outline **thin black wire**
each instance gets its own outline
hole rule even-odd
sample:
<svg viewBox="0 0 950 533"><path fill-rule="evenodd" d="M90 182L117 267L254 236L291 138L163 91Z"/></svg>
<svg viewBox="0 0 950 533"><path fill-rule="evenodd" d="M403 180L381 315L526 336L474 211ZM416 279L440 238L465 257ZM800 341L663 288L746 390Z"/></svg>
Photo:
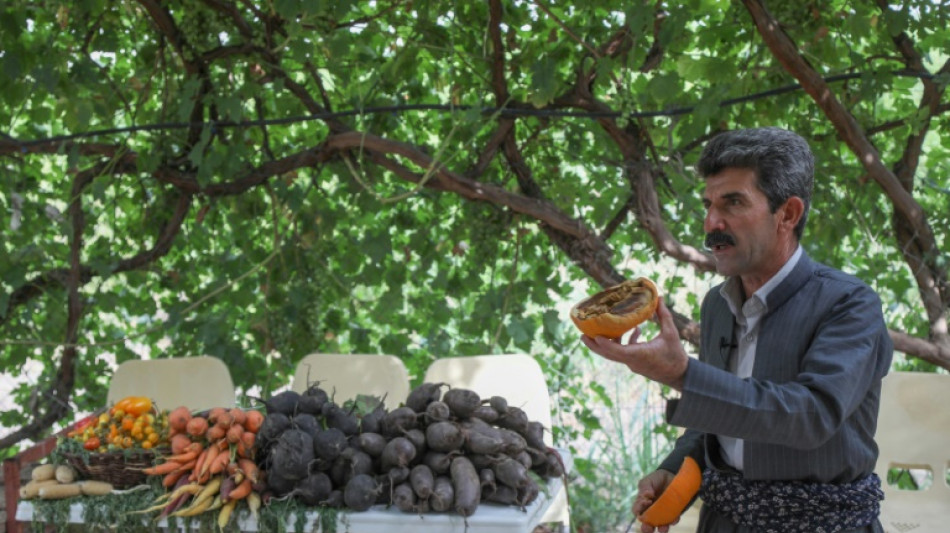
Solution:
<svg viewBox="0 0 950 533"><path fill-rule="evenodd" d="M281 118L238 121L174 122L112 128L20 141L0 132L1 136L24 151L32 146L63 142L84 138L127 133L209 127L213 133L217 129L283 125L353 116L420 111L435 111L452 112L478 110L481 114L511 117L592 118L644 118L669 117L689 114L695 110L695 105L675 107L663 110L630 112L617 111L599 112L549 109L480 107L464 105L432 104L410 104L406 105L380 106ZM801 85L797 83L749 95L721 101L717 107L726 107L801 90ZM933 79L932 73L903 70L899 70L888 73L898 77L913 77L923 79ZM866 73L848 73L826 77L823 81L830 83L860 78Z"/></svg>

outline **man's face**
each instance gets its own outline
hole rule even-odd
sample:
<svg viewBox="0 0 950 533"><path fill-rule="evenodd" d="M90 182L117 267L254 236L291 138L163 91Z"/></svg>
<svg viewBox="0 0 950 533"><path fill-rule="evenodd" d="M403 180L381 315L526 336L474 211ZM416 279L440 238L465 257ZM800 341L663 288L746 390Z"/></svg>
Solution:
<svg viewBox="0 0 950 533"><path fill-rule="evenodd" d="M704 229L707 236L706 243L715 258L718 272L724 276L771 275L770 271L778 253L777 246L778 216L769 212L767 196L756 186L757 178L754 170L743 168L727 168L705 179L706 185L703 200L706 210Z"/></svg>

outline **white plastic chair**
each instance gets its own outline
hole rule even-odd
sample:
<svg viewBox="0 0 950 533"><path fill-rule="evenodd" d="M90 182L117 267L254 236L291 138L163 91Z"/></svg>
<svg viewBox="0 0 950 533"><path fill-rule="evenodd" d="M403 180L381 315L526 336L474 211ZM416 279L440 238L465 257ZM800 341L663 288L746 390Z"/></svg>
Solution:
<svg viewBox="0 0 950 533"><path fill-rule="evenodd" d="M484 399L496 395L504 397L509 405L521 408L531 421L539 422L546 428L544 439L549 446L553 441L551 433L551 401L546 379L540 366L534 358L524 354L502 354L496 355L449 357L434 360L425 373L424 382L436 383L443 382L453 387L471 389ZM561 523L566 528L570 522L566 491L562 489L555 494L551 505L541 519L539 523Z"/></svg>
<svg viewBox="0 0 950 533"><path fill-rule="evenodd" d="M336 354L314 353L304 357L297 365L291 387L295 392L304 392L310 384L316 384L330 395L337 405L361 395L377 397L384 400L385 407L391 410L405 402L409 392L408 370L400 359L392 355L374 354Z"/></svg>
<svg viewBox="0 0 950 533"><path fill-rule="evenodd" d="M151 398L158 408L170 410L183 405L194 411L219 407L232 407L236 405L236 397L235 390L229 369L219 358L208 356L171 358L125 361L117 367L112 377L106 399L110 405L127 396L145 396Z"/></svg>
<svg viewBox="0 0 950 533"><path fill-rule="evenodd" d="M885 499L882 503L881 521L886 533L934 533L947 531L950 518L950 486L946 483L947 470L950 463L950 412L945 407L950 401L950 375L920 372L895 372L884 377L876 438L881 453L875 470L882 480ZM921 490L902 490L887 483L887 471L892 468L922 470L929 470L933 477L930 486Z"/></svg>

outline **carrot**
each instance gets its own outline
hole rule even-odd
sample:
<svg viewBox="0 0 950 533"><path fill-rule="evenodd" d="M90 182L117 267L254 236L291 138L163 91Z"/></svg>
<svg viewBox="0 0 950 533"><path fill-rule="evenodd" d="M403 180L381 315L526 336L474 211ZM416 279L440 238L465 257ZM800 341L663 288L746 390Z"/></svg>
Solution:
<svg viewBox="0 0 950 533"><path fill-rule="evenodd" d="M157 516L155 520L158 521L167 517L181 508L192 496L192 495L185 492L168 503L164 505L161 513Z"/></svg>
<svg viewBox="0 0 950 533"><path fill-rule="evenodd" d="M223 531L227 525L229 521L238 500L231 500L223 505L220 511L218 516L217 523L219 527L219 531Z"/></svg>
<svg viewBox="0 0 950 533"><path fill-rule="evenodd" d="M244 427L240 424L233 424L227 431L225 436L227 440L230 444L234 444L238 443L245 432Z"/></svg>
<svg viewBox="0 0 950 533"><path fill-rule="evenodd" d="M233 424L239 424L243 426L246 420L247 416L244 410L237 407L233 407L229 412L233 420Z"/></svg>
<svg viewBox="0 0 950 533"><path fill-rule="evenodd" d="M167 461L159 465L142 469L142 471L147 475L165 475L181 468L182 463L174 461Z"/></svg>
<svg viewBox="0 0 950 533"><path fill-rule="evenodd" d="M224 471L227 466L230 462L230 454L223 452L217 455L212 463L209 467L209 471L212 475L220 473Z"/></svg>
<svg viewBox="0 0 950 533"><path fill-rule="evenodd" d="M256 523L259 519L259 511L262 504L260 495L257 492L253 491L246 498L249 509L252 517L253 517Z"/></svg>
<svg viewBox="0 0 950 533"><path fill-rule="evenodd" d="M223 427L218 425L213 426L209 427L205 435L208 441L214 442L224 438L228 430Z"/></svg>
<svg viewBox="0 0 950 533"><path fill-rule="evenodd" d="M197 416L189 420L186 426L186 432L193 437L202 437L207 432L209 425L207 419Z"/></svg>
<svg viewBox="0 0 950 533"><path fill-rule="evenodd" d="M215 458L219 455L221 451L219 447L214 445L210 445L207 449L205 459L198 473L200 477L202 475L209 470L211 463L215 462Z"/></svg>
<svg viewBox="0 0 950 533"><path fill-rule="evenodd" d="M199 504L206 499L213 499L214 496L218 494L223 481L222 476L216 476L211 478L202 490L196 495L194 504Z"/></svg>
<svg viewBox="0 0 950 533"><path fill-rule="evenodd" d="M184 406L179 406L171 411L168 416L169 427L176 432L180 433L186 430L187 423L191 420L192 416L188 408Z"/></svg>
<svg viewBox="0 0 950 533"><path fill-rule="evenodd" d="M245 413L246 419L244 423L246 430L256 434L264 420L264 415L259 411L254 410L250 410Z"/></svg>
<svg viewBox="0 0 950 533"><path fill-rule="evenodd" d="M227 413L228 409L223 407L216 407L209 410L207 418L209 422L216 425L218 421L222 414Z"/></svg>
<svg viewBox="0 0 950 533"><path fill-rule="evenodd" d="M162 502L147 508L133 511L130 511L126 514L147 514L159 510L166 509L172 502ZM185 494L175 498L181 498L188 497L191 495Z"/></svg>
<svg viewBox="0 0 950 533"><path fill-rule="evenodd" d="M198 515L207 510L211 506L214 501L214 497L203 500L201 503L193 502L189 507L181 509L170 514L170 516L179 517L189 517Z"/></svg>
<svg viewBox="0 0 950 533"><path fill-rule="evenodd" d="M253 450L256 442L256 434L248 429L242 436L241 440L243 444L244 444L248 451Z"/></svg>
<svg viewBox="0 0 950 533"><path fill-rule="evenodd" d="M155 520L160 520L179 507L189 498L200 490L204 486L194 483L189 483L182 478L177 482L175 486L171 491L161 495L153 501L154 505L148 508L129 512L129 514L140 514L149 513L158 510L162 510L162 514Z"/></svg>
<svg viewBox="0 0 950 533"><path fill-rule="evenodd" d="M702 478L699 466L693 458L686 456L678 472L667 487L653 503L653 504L641 513L639 517L640 521L652 527L658 527L668 525L675 521L681 514L699 490Z"/></svg>
<svg viewBox="0 0 950 533"><path fill-rule="evenodd" d="M243 441L239 441L238 443L234 444L234 448L236 452L237 457L242 458L248 458L251 456L251 452L244 443Z"/></svg>
<svg viewBox="0 0 950 533"><path fill-rule="evenodd" d="M241 472L243 472L244 476L252 481L252 483L258 483L260 476L260 472L258 467L255 462L249 459L244 458L237 461L238 465Z"/></svg>
<svg viewBox="0 0 950 533"><path fill-rule="evenodd" d="M165 459L170 462L176 462L182 464L195 460L199 454L199 451L195 450L189 451L167 457Z"/></svg>
<svg viewBox="0 0 950 533"><path fill-rule="evenodd" d="M239 485L229 492L228 497L229 501L234 500L238 500L246 498L251 492L252 486L253 485L250 479L244 479Z"/></svg>
<svg viewBox="0 0 950 533"><path fill-rule="evenodd" d="M178 433L170 438L170 443L171 453L176 454L183 453L186 447L192 444L191 438L187 435L182 433Z"/></svg>
<svg viewBox="0 0 950 533"><path fill-rule="evenodd" d="M163 477L162 485L166 488L170 488L174 486L182 476L189 471L182 468L180 468L171 472L170 472Z"/></svg>
<svg viewBox="0 0 950 533"><path fill-rule="evenodd" d="M204 485L197 483L187 483L180 486L175 489L168 495L167 500L174 500L180 496L185 494L193 496L197 494L206 487Z"/></svg>
<svg viewBox="0 0 950 533"><path fill-rule="evenodd" d="M206 448L200 453L196 459L195 465L190 476L193 481L196 480L199 473L207 459L208 453L209 455L209 450Z"/></svg>
<svg viewBox="0 0 950 533"><path fill-rule="evenodd" d="M196 461L194 460L183 464L180 468L183 472L187 472L193 470Z"/></svg>
<svg viewBox="0 0 950 533"><path fill-rule="evenodd" d="M222 429L227 430L234 422L234 418L230 411L226 411L218 415L215 425L222 428Z"/></svg>

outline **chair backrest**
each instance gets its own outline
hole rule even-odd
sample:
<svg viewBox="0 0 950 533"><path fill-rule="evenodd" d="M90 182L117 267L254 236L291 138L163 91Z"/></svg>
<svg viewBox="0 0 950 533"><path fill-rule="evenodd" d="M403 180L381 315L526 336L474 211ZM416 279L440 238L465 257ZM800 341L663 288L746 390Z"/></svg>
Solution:
<svg viewBox="0 0 950 533"><path fill-rule="evenodd" d="M444 382L453 387L473 390L485 399L495 395L504 397L510 405L519 407L524 410L530 420L540 422L547 430L551 430L551 401L545 377L540 366L533 357L523 354L489 355L450 357L435 360L426 371L423 382ZM549 444L553 441L550 431L545 431L545 440Z"/></svg>
<svg viewBox="0 0 950 533"><path fill-rule="evenodd" d="M409 384L408 371L400 359L392 355L376 354L337 354L313 353L304 357L297 365L290 390L303 393L310 384L316 383L331 396L336 403L340 404L361 395L383 398L386 408L391 410L404 403L409 393Z"/></svg>
<svg viewBox="0 0 950 533"><path fill-rule="evenodd" d="M160 409L172 409L183 405L194 411L218 407L232 407L236 405L235 388L228 368L219 358L208 356L138 360L130 360L119 364L112 376L106 400L111 404L127 396L145 396L151 398Z"/></svg>
<svg viewBox="0 0 950 533"><path fill-rule="evenodd" d="M950 411L945 407L950 401L950 375L922 372L910 372L892 371L883 381L877 432L875 438L881 450L875 471L881 477L885 496L882 506L882 522L886 531L902 531L905 526L916 524L915 531L945 531L947 519L950 515L950 486L945 482L950 464ZM929 470L933 477L929 487L922 490L902 490L887 483L887 472L893 468L919 470Z"/></svg>

